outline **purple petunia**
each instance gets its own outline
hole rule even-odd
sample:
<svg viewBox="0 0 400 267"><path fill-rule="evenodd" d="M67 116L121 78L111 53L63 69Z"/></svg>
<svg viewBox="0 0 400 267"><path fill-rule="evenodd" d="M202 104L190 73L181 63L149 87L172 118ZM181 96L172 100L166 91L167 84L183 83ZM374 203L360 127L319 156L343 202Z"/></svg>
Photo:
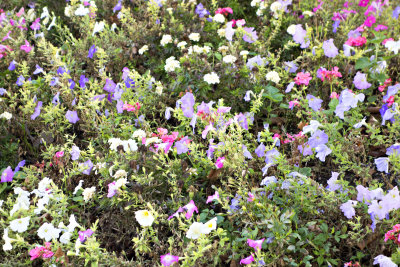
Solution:
<svg viewBox="0 0 400 267"><path fill-rule="evenodd" d="M92 59L94 55L97 50L95 45L92 45L89 50L88 53L87 59L88 58Z"/></svg>
<svg viewBox="0 0 400 267"><path fill-rule="evenodd" d="M320 161L325 162L325 160L326 156L330 154L333 151L330 148L323 144L322 145L318 145L315 149L316 153L317 151L316 157L320 159Z"/></svg>
<svg viewBox="0 0 400 267"><path fill-rule="evenodd" d="M38 65L36 65L36 68L34 72L32 73L35 75L40 74L38 73L43 73L43 69Z"/></svg>
<svg viewBox="0 0 400 267"><path fill-rule="evenodd" d="M249 158L247 159L251 159L253 158L251 154L248 150L246 146L244 145L242 145L242 148L244 157Z"/></svg>
<svg viewBox="0 0 400 267"><path fill-rule="evenodd" d="M202 18L210 14L209 11L208 11L204 8L203 4L199 3L196 7L195 11L197 15L201 18Z"/></svg>
<svg viewBox="0 0 400 267"><path fill-rule="evenodd" d="M389 211L384 201L372 200L371 205L369 205L368 209L368 213L372 213L376 216L381 220L385 218Z"/></svg>
<svg viewBox="0 0 400 267"><path fill-rule="evenodd" d="M12 61L11 61L9 66L8 69L10 71L14 71L16 67L17 62L14 60Z"/></svg>
<svg viewBox="0 0 400 267"><path fill-rule="evenodd" d="M355 211L354 206L357 205L358 202L357 201L349 200L348 201L340 206L341 211L343 212L345 217L349 219L352 219L355 215Z"/></svg>
<svg viewBox="0 0 400 267"><path fill-rule="evenodd" d="M324 41L322 48L323 48L325 56L330 57L328 58L333 58L337 56L339 54L338 50L333 41L334 41L333 39L329 39L329 40Z"/></svg>
<svg viewBox="0 0 400 267"><path fill-rule="evenodd" d="M38 101L37 106L35 108L34 112L31 116L31 120L35 120L40 114L41 113L42 103L43 105L42 101Z"/></svg>
<svg viewBox="0 0 400 267"><path fill-rule="evenodd" d="M293 35L293 40L297 43L301 45L300 47L303 49L308 47L310 44L310 40L308 39L306 40L307 35L307 31L303 29L302 25L301 24L297 24L299 25L296 25L296 28Z"/></svg>
<svg viewBox="0 0 400 267"><path fill-rule="evenodd" d="M367 75L360 72L357 72L356 76L354 78L353 84L354 84L356 88L361 90L366 89L370 87L371 87L371 85L367 80Z"/></svg>
<svg viewBox="0 0 400 267"><path fill-rule="evenodd" d="M253 43L258 40L257 32L254 29L254 27L245 27L242 29L244 29L246 33L243 36L243 40L249 43Z"/></svg>
<svg viewBox="0 0 400 267"><path fill-rule="evenodd" d="M90 173L94 165L93 164L90 159L85 162L80 164L81 167L85 167L84 168L82 172L83 174L90 175Z"/></svg>
<svg viewBox="0 0 400 267"><path fill-rule="evenodd" d="M69 110L67 111L65 116L67 120L71 123L75 124L76 122L80 120L78 116L77 111L71 111Z"/></svg>
<svg viewBox="0 0 400 267"><path fill-rule="evenodd" d="M117 11L121 10L122 6L122 0L119 0L117 4L115 5L113 9L113 13L117 12Z"/></svg>
<svg viewBox="0 0 400 267"><path fill-rule="evenodd" d="M82 89L84 89L86 87L86 83L89 82L89 79L84 76L86 75L81 75L80 78L79 84Z"/></svg>
<svg viewBox="0 0 400 267"><path fill-rule="evenodd" d="M256 149L255 152L258 157L263 157L265 153L265 146L262 142Z"/></svg>
<svg viewBox="0 0 400 267"><path fill-rule="evenodd" d="M315 148L320 145L323 145L327 143L329 138L327 134L324 131L318 130L309 138L308 143L311 147L311 148Z"/></svg>
<svg viewBox="0 0 400 267"><path fill-rule="evenodd" d="M79 147L78 147L74 145L71 150L70 152L71 158L74 161L78 159L79 159L80 155L80 151Z"/></svg>
<svg viewBox="0 0 400 267"><path fill-rule="evenodd" d="M1 177L0 182L3 183L8 182L12 182L14 176L19 170L19 169L25 165L25 160L19 162L17 166L13 172L11 166L9 166L5 169L1 175Z"/></svg>
<svg viewBox="0 0 400 267"><path fill-rule="evenodd" d="M300 153L304 156L312 155L313 153L311 146L307 143L306 143L302 145L298 145L298 149Z"/></svg>
<svg viewBox="0 0 400 267"><path fill-rule="evenodd" d="M85 230L87 231L79 231L78 233L79 239L81 243L84 243L87 239L89 237L95 233L90 229Z"/></svg>
<svg viewBox="0 0 400 267"><path fill-rule="evenodd" d="M113 81L112 79L108 79L107 77L105 85L103 89L108 92L110 93L114 93L115 91L116 85Z"/></svg>
<svg viewBox="0 0 400 267"><path fill-rule="evenodd" d="M389 165L389 158L387 157L382 157L375 159L375 161L374 161L378 171L388 173Z"/></svg>
<svg viewBox="0 0 400 267"><path fill-rule="evenodd" d="M331 177L327 182L328 186L327 187L328 190L333 192L342 188L342 186L338 183L337 179L339 175L340 174L336 172L332 172L332 176Z"/></svg>
<svg viewBox="0 0 400 267"><path fill-rule="evenodd" d="M193 94L189 92L188 92L180 99L181 103L181 106L183 113L184 116L188 118L192 118L194 114L194 108L195 100Z"/></svg>
<svg viewBox="0 0 400 267"><path fill-rule="evenodd" d="M23 83L25 80L24 76L20 75L17 79L16 85L21 86L23 85Z"/></svg>
<svg viewBox="0 0 400 267"><path fill-rule="evenodd" d="M188 144L187 146L188 140L189 140L187 136L185 137L180 140L176 142L175 143L175 148L177 149L177 153L178 155L188 152L189 148L188 150Z"/></svg>
<svg viewBox="0 0 400 267"><path fill-rule="evenodd" d="M259 55L255 56L251 58L249 58L246 64L247 67L251 70L256 66L265 66L265 58L263 58Z"/></svg>
<svg viewBox="0 0 400 267"><path fill-rule="evenodd" d="M323 100L320 99L315 97L312 95L308 94L307 97L309 107L313 109L314 111L318 111L321 107Z"/></svg>

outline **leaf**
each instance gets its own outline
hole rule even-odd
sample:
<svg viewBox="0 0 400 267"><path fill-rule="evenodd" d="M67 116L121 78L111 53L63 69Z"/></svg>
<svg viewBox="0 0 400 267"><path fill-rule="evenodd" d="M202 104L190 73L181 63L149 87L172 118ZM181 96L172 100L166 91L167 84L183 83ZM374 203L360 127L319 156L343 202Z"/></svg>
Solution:
<svg viewBox="0 0 400 267"><path fill-rule="evenodd" d="M219 53L217 52L214 54L217 59L220 60L222 59L222 55Z"/></svg>
<svg viewBox="0 0 400 267"><path fill-rule="evenodd" d="M372 66L373 62L372 64L369 59L366 57L360 57L362 58L358 59L355 65L355 68L358 69L362 69L367 68L371 66Z"/></svg>

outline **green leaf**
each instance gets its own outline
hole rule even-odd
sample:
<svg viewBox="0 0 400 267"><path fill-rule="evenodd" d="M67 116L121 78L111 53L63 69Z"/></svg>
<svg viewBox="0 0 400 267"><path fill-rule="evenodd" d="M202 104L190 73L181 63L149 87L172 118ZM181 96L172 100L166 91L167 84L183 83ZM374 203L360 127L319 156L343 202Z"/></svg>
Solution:
<svg viewBox="0 0 400 267"><path fill-rule="evenodd" d="M363 57L359 59L358 59L355 65L355 68L358 69L362 69L367 68L371 66L372 66L373 62L372 64L369 59L367 57Z"/></svg>
<svg viewBox="0 0 400 267"><path fill-rule="evenodd" d="M214 53L216 54L214 54L217 59L220 60L222 59L222 55L220 53L216 52Z"/></svg>

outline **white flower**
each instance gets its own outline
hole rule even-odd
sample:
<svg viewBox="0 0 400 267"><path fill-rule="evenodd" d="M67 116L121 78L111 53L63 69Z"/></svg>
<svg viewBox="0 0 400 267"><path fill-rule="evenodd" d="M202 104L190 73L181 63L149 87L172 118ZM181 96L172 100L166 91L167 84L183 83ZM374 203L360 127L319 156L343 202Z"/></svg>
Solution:
<svg viewBox="0 0 400 267"><path fill-rule="evenodd" d="M73 232L76 227L80 227L80 225L76 222L74 214L71 214L71 215L69 219L69 225L66 227L68 228L68 232Z"/></svg>
<svg viewBox="0 0 400 267"><path fill-rule="evenodd" d="M39 214L45 209L45 205L49 205L48 204L50 200L50 199L49 195L46 195L44 196L40 199L38 200L37 207L34 211L35 214Z"/></svg>
<svg viewBox="0 0 400 267"><path fill-rule="evenodd" d="M225 37L225 34L226 32L224 28L220 28L222 29L218 29L217 32L218 36L222 38L223 37Z"/></svg>
<svg viewBox="0 0 400 267"><path fill-rule="evenodd" d="M126 178L120 178L122 179L118 179L115 184L115 187L118 189L123 186L125 186L128 182Z"/></svg>
<svg viewBox="0 0 400 267"><path fill-rule="evenodd" d="M80 5L78 8L78 9L75 10L75 15L78 16L84 16L88 15L90 11L88 10L90 9L86 8L81 4Z"/></svg>
<svg viewBox="0 0 400 267"><path fill-rule="evenodd" d="M108 142L110 145L110 149L116 151L117 151L117 147L121 145L122 145L122 140L119 138L112 138L108 140Z"/></svg>
<svg viewBox="0 0 400 267"><path fill-rule="evenodd" d="M114 178L118 179L121 178L126 178L127 176L127 172L124 170L119 170L114 174Z"/></svg>
<svg viewBox="0 0 400 267"><path fill-rule="evenodd" d="M217 225L217 217L214 217L214 218L205 223L204 226L203 233L205 234L209 234L211 231L216 229Z"/></svg>
<svg viewBox="0 0 400 267"><path fill-rule="evenodd" d="M228 63L233 64L237 59L235 56L231 55L227 55L223 57L223 60L224 62L230 64Z"/></svg>
<svg viewBox="0 0 400 267"><path fill-rule="evenodd" d="M240 52L240 55L243 56L247 56L249 53L249 51L245 50L244 50Z"/></svg>
<svg viewBox="0 0 400 267"><path fill-rule="evenodd" d="M382 255L378 255L378 256L374 258L374 262L373 263L374 265L379 264L380 267L398 267L398 265L393 262L389 257Z"/></svg>
<svg viewBox="0 0 400 267"><path fill-rule="evenodd" d="M172 39L171 35L163 35L163 36L160 42L161 45L164 46L170 43L172 43Z"/></svg>
<svg viewBox="0 0 400 267"><path fill-rule="evenodd" d="M138 53L141 55L145 52L149 50L149 49L148 45L146 45L142 46L139 50Z"/></svg>
<svg viewBox="0 0 400 267"><path fill-rule="evenodd" d="M82 189L83 180L80 180L79 183L75 188L73 192L73 196L74 195L78 192L78 190Z"/></svg>
<svg viewBox="0 0 400 267"><path fill-rule="evenodd" d="M193 48L193 52L200 54L203 52L201 51L203 51L201 47L197 45L194 45Z"/></svg>
<svg viewBox="0 0 400 267"><path fill-rule="evenodd" d="M147 138L145 142L145 146L147 146L152 143L159 143L161 140L159 138L155 137L150 137L152 138Z"/></svg>
<svg viewBox="0 0 400 267"><path fill-rule="evenodd" d="M297 25L291 24L293 25L291 25L287 28L287 32L292 35L294 35L296 33Z"/></svg>
<svg viewBox="0 0 400 267"><path fill-rule="evenodd" d="M174 56L170 57L166 60L166 65L164 67L165 71L170 72L172 72L176 70L174 69L180 68L180 62L176 60Z"/></svg>
<svg viewBox="0 0 400 267"><path fill-rule="evenodd" d="M71 6L69 5L67 5L64 10L64 15L67 17L71 17L72 13L71 15Z"/></svg>
<svg viewBox="0 0 400 267"><path fill-rule="evenodd" d="M213 20L219 23L223 23L225 22L225 18L224 15L223 15L219 13L220 14L216 14L213 18Z"/></svg>
<svg viewBox="0 0 400 267"><path fill-rule="evenodd" d="M144 210L140 210L135 212L135 217L138 222L141 226L151 226L154 220L154 218L150 211Z"/></svg>
<svg viewBox="0 0 400 267"><path fill-rule="evenodd" d="M252 0L251 5L253 7L258 5L261 1L262 0Z"/></svg>
<svg viewBox="0 0 400 267"><path fill-rule="evenodd" d="M136 130L132 135L132 138L137 138L140 142L142 139L142 138L146 137L146 132L141 129Z"/></svg>
<svg viewBox="0 0 400 267"><path fill-rule="evenodd" d="M49 17L50 15L47 7L44 7L40 17L42 18L40 19L46 18L44 17Z"/></svg>
<svg viewBox="0 0 400 267"><path fill-rule="evenodd" d="M62 234L60 238L60 242L64 244L68 244L70 241L70 239L72 235L72 233L68 232L66 232Z"/></svg>
<svg viewBox="0 0 400 267"><path fill-rule="evenodd" d="M202 48L202 52L206 54L210 52L211 51L211 47L207 46L205 46Z"/></svg>
<svg viewBox="0 0 400 267"><path fill-rule="evenodd" d="M305 17L306 15L311 17L315 14L313 12L309 11L304 11L303 14Z"/></svg>
<svg viewBox="0 0 400 267"><path fill-rule="evenodd" d="M30 193L26 191L21 189L20 187L16 187L15 189L14 187L14 193L17 194L18 194L18 196L12 209L10 212L10 216L11 216L17 211L21 210L21 209L25 210L29 210L30 202L29 197Z"/></svg>
<svg viewBox="0 0 400 267"><path fill-rule="evenodd" d="M4 200L0 200L0 208L1 208L4 202Z"/></svg>
<svg viewBox="0 0 400 267"><path fill-rule="evenodd" d="M56 239L58 238L61 231L61 230L56 228L50 223L45 223L39 228L37 233L40 238L45 239L46 242L48 242L52 240L52 239Z"/></svg>
<svg viewBox="0 0 400 267"><path fill-rule="evenodd" d="M218 50L219 52L224 53L228 51L229 49L229 47L224 45L218 48Z"/></svg>
<svg viewBox="0 0 400 267"><path fill-rule="evenodd" d="M79 250L81 246L81 243L79 238L76 239L75 248L75 255L79 255L80 250L79 252Z"/></svg>
<svg viewBox="0 0 400 267"><path fill-rule="evenodd" d="M206 74L204 77L204 81L205 81L209 84L216 84L220 82L218 75L214 72L213 72L209 74Z"/></svg>
<svg viewBox="0 0 400 267"><path fill-rule="evenodd" d="M15 232L23 233L24 232L28 229L29 222L30 220L30 216L22 218L19 219L16 219L10 222L10 228Z"/></svg>
<svg viewBox="0 0 400 267"><path fill-rule="evenodd" d="M192 33L188 36L190 40L198 42L200 39L200 34L198 33Z"/></svg>
<svg viewBox="0 0 400 267"><path fill-rule="evenodd" d="M122 142L123 147L125 152L129 153L130 152L134 152L138 150L138 147L136 141L132 139L128 139L130 140L126 140Z"/></svg>
<svg viewBox="0 0 400 267"><path fill-rule="evenodd" d="M82 194L85 202L86 202L92 198L96 190L95 186L89 188L85 188Z"/></svg>
<svg viewBox="0 0 400 267"><path fill-rule="evenodd" d="M266 79L275 83L279 83L280 79L279 74L275 71L271 71L266 74Z"/></svg>
<svg viewBox="0 0 400 267"><path fill-rule="evenodd" d="M159 95L161 95L163 91L163 87L161 83L159 83L158 85L157 83L156 89L156 93Z"/></svg>
<svg viewBox="0 0 400 267"><path fill-rule="evenodd" d="M190 227L186 234L186 237L190 239L198 239L203 233L204 235L205 229L205 225L202 223L198 222L194 222Z"/></svg>
<svg viewBox="0 0 400 267"><path fill-rule="evenodd" d="M310 125L304 126L302 131L304 135L305 134L307 133L310 132L312 136L318 128L318 127L322 126L319 122L315 120L311 120L310 123Z"/></svg>
<svg viewBox="0 0 400 267"><path fill-rule="evenodd" d="M101 32L104 30L105 23L102 21L100 22L96 22L94 26L94 29L92 35L93 37L96 33Z"/></svg>
<svg viewBox="0 0 400 267"><path fill-rule="evenodd" d="M94 169L96 176L98 173L98 171L106 167L106 162L101 163L102 162L97 163L93 168L93 171Z"/></svg>
<svg viewBox="0 0 400 267"><path fill-rule="evenodd" d="M12 248L11 241L13 240L8 237L8 233L9 229L7 228L5 228L4 231L4 233L2 237L5 242L5 244L3 246L3 250L6 251L11 250Z"/></svg>
<svg viewBox="0 0 400 267"><path fill-rule="evenodd" d="M388 41L385 43L385 47L390 51L395 53L393 54L398 54L398 52L400 48L400 40L396 41Z"/></svg>
<svg viewBox="0 0 400 267"><path fill-rule="evenodd" d="M12 118L12 114L8 112L3 112L5 113L0 114L0 118L5 118L6 120L10 120Z"/></svg>
<svg viewBox="0 0 400 267"><path fill-rule="evenodd" d="M282 10L282 4L279 2L275 2L271 4L270 9L272 12L276 13L280 10Z"/></svg>
<svg viewBox="0 0 400 267"><path fill-rule="evenodd" d="M113 23L110 28L110 30L114 32L115 30L116 28L117 30L117 26L116 23Z"/></svg>
<svg viewBox="0 0 400 267"><path fill-rule="evenodd" d="M181 49L186 48L184 47L188 44L187 43L186 41L182 41L178 43L177 46L180 50Z"/></svg>

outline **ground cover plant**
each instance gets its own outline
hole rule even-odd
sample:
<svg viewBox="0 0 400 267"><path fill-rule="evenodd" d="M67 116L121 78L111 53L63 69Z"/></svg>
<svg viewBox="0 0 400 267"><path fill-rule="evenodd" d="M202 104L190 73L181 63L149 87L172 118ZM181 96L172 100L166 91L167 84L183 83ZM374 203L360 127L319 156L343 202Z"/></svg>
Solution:
<svg viewBox="0 0 400 267"><path fill-rule="evenodd" d="M398 266L400 262L400 99L399 95L400 3L393 0L352 0L348 1L294 0L226 0L157 0L35 1L9 0L0 2L0 243L0 265L11 266Z"/></svg>

